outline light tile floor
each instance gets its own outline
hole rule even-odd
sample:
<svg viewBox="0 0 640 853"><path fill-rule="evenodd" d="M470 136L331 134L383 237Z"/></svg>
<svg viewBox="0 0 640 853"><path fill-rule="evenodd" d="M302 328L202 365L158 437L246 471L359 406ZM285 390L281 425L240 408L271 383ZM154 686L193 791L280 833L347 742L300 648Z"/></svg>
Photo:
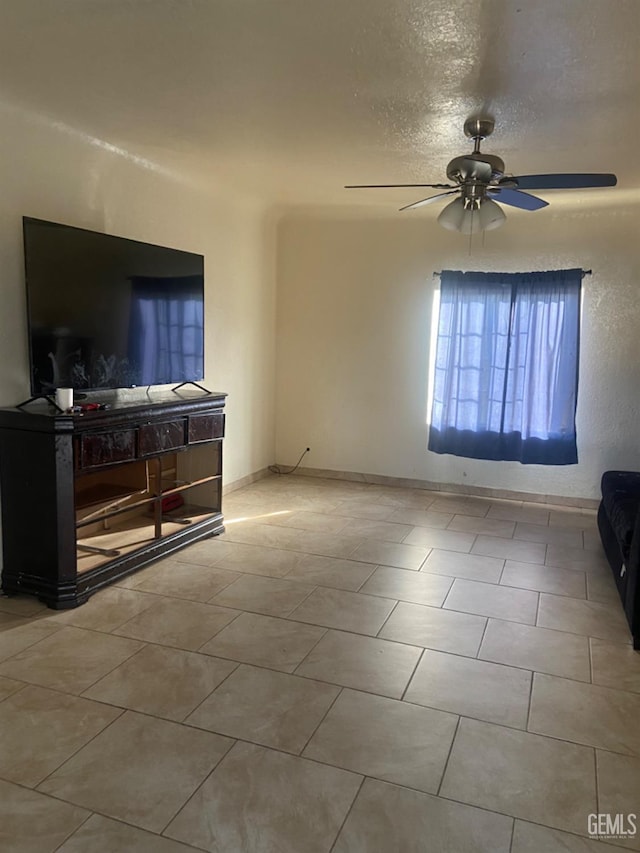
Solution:
<svg viewBox="0 0 640 853"><path fill-rule="evenodd" d="M227 533L191 546L103 590L78 610L55 614L30 598L0 598L0 851L14 853L344 853L602 853L640 848L640 837L590 839L589 814L640 814L640 653L634 651L608 566L599 545L593 511L286 475L267 478L224 499Z"/></svg>

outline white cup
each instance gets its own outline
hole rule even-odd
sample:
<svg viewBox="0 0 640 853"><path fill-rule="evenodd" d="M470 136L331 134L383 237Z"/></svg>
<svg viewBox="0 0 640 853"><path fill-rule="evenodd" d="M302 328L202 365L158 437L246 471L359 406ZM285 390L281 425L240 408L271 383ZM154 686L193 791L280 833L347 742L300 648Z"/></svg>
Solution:
<svg viewBox="0 0 640 853"><path fill-rule="evenodd" d="M63 411L70 409L73 405L73 388L58 388L56 390L55 397L56 405Z"/></svg>

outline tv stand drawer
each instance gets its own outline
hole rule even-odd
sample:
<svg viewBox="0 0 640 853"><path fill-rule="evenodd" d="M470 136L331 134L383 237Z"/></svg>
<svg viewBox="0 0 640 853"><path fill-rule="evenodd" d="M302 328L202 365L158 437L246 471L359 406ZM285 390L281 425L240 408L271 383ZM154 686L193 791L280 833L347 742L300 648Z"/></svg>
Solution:
<svg viewBox="0 0 640 853"><path fill-rule="evenodd" d="M78 452L76 460L77 469L82 470L136 459L136 429L131 429L99 433L85 433L78 437Z"/></svg>
<svg viewBox="0 0 640 853"><path fill-rule="evenodd" d="M188 443L191 444L222 438L224 435L224 413L215 413L213 414L190 416L188 420Z"/></svg>
<svg viewBox="0 0 640 853"><path fill-rule="evenodd" d="M168 422L143 424L139 428L139 456L144 457L182 448L186 445L185 434L186 418Z"/></svg>

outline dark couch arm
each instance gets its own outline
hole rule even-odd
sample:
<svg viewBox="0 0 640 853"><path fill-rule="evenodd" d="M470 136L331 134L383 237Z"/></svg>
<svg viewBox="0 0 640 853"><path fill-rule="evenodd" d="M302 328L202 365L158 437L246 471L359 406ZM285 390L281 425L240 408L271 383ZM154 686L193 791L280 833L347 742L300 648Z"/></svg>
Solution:
<svg viewBox="0 0 640 853"><path fill-rule="evenodd" d="M640 648L640 511L636 518L629 556L625 563L626 585L626 592L623 604L634 640L634 648Z"/></svg>
<svg viewBox="0 0 640 853"><path fill-rule="evenodd" d="M602 501L609 522L618 541L625 563L629 558L640 507L640 472L608 471L603 474L601 483Z"/></svg>
<svg viewBox="0 0 640 853"><path fill-rule="evenodd" d="M598 525L602 542L623 606L633 637L634 648L640 649L640 472L618 471L607 471L601 477L602 499L598 512Z"/></svg>

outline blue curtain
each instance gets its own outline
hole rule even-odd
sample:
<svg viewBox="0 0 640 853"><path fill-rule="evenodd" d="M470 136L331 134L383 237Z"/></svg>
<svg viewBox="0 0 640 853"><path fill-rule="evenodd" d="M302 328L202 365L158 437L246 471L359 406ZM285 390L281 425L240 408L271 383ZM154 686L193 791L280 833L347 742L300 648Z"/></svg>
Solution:
<svg viewBox="0 0 640 853"><path fill-rule="evenodd" d="M577 399L581 269L516 274L442 271L433 403L428 448L434 452L481 459L519 461L526 464L577 464L575 417Z"/></svg>

